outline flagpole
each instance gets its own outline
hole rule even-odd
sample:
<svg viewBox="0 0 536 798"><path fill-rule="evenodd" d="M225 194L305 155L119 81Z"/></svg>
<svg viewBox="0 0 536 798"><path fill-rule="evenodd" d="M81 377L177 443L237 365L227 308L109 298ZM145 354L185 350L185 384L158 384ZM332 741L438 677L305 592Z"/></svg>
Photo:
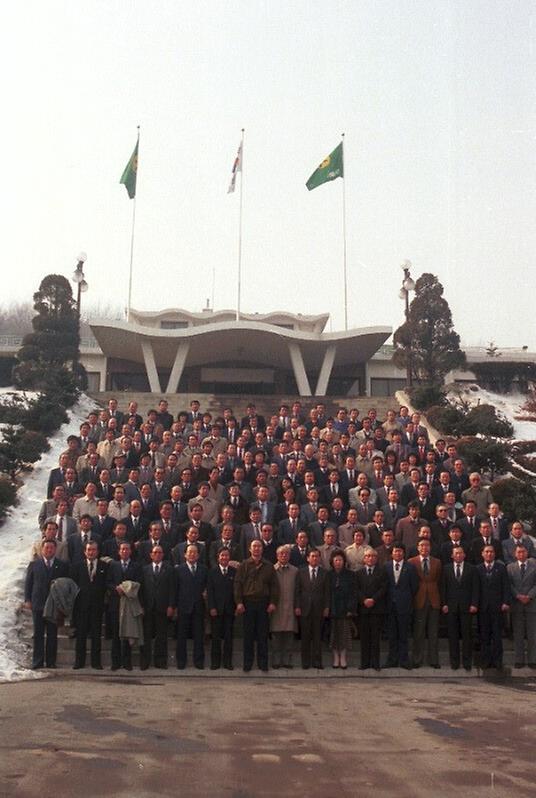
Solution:
<svg viewBox="0 0 536 798"><path fill-rule="evenodd" d="M134 194L133 203L132 224L131 233L130 262L128 288L127 317L127 322L130 321L131 302L132 290L133 265L134 243L136 207L137 189ZM138 161L139 163L139 151L140 127L138 124L137 129L138 133L137 142L137 153ZM138 162L136 164L136 175L137 173Z"/></svg>
<svg viewBox="0 0 536 798"><path fill-rule="evenodd" d="M347 246L346 223L346 206L345 175L346 167L344 153L344 141L345 133L341 133L342 158L343 168L342 191L342 208L343 246L343 270L344 292L344 320L345 330L348 330L348 294L347 271Z"/></svg>
<svg viewBox="0 0 536 798"><path fill-rule="evenodd" d="M244 151L243 147L244 143L244 128L241 129L241 142L240 147L241 157L240 180L239 220L238 253L238 264L237 287L237 299L236 320L240 321L241 291L241 275L242 253L242 223L243 201L243 168L244 158L243 160Z"/></svg>

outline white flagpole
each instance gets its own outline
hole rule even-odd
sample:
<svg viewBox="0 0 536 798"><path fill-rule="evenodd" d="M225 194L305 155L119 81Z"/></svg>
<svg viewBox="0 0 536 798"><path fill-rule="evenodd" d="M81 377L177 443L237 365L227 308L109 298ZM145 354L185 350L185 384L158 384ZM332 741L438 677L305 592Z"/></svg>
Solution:
<svg viewBox="0 0 536 798"><path fill-rule="evenodd" d="M342 189L342 214L343 218L342 222L343 226L343 270L344 292L344 320L345 330L348 330L348 293L347 270L347 247L346 224L346 194L345 190L346 174L346 167L344 153L344 140L345 134L341 133L342 158L343 166Z"/></svg>
<svg viewBox="0 0 536 798"><path fill-rule="evenodd" d="M134 242L135 222L137 190L137 173L139 158L140 127L138 124L137 129L138 133L137 144L137 157L138 161L136 165L136 189L133 200L132 226L131 233L130 262L128 287L127 318L127 323L130 319L132 288L133 266Z"/></svg>
<svg viewBox="0 0 536 798"><path fill-rule="evenodd" d="M243 184L244 174L243 170L244 158L244 128L241 131L241 139L240 150L241 154L240 173L240 190L239 213L239 225L238 248L238 264L237 287L237 300L236 319L238 322L240 318L241 296L241 276L242 254L242 222L243 200Z"/></svg>

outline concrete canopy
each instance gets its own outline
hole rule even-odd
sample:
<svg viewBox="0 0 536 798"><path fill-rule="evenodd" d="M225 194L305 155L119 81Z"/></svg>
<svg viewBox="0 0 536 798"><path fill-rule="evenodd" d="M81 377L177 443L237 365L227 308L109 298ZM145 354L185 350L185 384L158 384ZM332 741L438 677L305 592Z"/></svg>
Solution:
<svg viewBox="0 0 536 798"><path fill-rule="evenodd" d="M301 395L311 395L306 372L321 372L323 376L319 387L323 389L319 395L323 395L333 367L367 362L392 333L390 327L372 327L332 333L297 331L258 321L235 320L211 322L182 329L161 329L137 323L98 321L91 324L92 331L106 357L120 358L145 364L152 391L158 383L156 368L173 369L168 390L174 392L184 366L216 365L231 362L240 362L294 371Z"/></svg>

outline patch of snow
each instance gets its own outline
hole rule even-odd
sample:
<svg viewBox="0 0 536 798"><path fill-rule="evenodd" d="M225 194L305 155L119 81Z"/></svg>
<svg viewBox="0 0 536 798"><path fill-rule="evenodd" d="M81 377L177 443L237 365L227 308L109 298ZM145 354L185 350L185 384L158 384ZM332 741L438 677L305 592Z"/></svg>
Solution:
<svg viewBox="0 0 536 798"><path fill-rule="evenodd" d="M19 635L19 617L23 600L23 587L31 546L39 534L37 516L42 503L45 499L49 472L58 465L59 455L66 447L66 439L69 434L78 434L80 424L96 404L84 394L80 400L69 412L69 420L49 440L51 447L34 465L32 472L26 476L25 481L18 492L18 505L11 510L0 528L1 545L0 550L0 682L13 681L31 678L40 678L43 674L29 670L23 664L26 652Z"/></svg>

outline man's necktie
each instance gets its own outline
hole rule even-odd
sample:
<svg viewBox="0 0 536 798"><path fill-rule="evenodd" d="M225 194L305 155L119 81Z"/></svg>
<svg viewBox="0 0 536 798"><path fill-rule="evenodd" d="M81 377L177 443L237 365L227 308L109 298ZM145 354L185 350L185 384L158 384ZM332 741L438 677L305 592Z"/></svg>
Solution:
<svg viewBox="0 0 536 798"><path fill-rule="evenodd" d="M461 568L459 564L457 564L456 567L456 578L458 582L461 580Z"/></svg>
<svg viewBox="0 0 536 798"><path fill-rule="evenodd" d="M63 523L64 517L60 516L59 520L58 531L58 539L61 541L63 537Z"/></svg>
<svg viewBox="0 0 536 798"><path fill-rule="evenodd" d="M372 568L368 567L367 570L367 575L370 577L372 574Z"/></svg>
<svg viewBox="0 0 536 798"><path fill-rule="evenodd" d="M525 576L526 568L526 563L522 562L524 563L521 563L520 568L521 577L523 578Z"/></svg>
<svg viewBox="0 0 536 798"><path fill-rule="evenodd" d="M226 576L227 574L227 568L224 568L223 571L223 576Z"/></svg>
<svg viewBox="0 0 536 798"><path fill-rule="evenodd" d="M155 572L155 576L159 576L160 572L160 566L158 563L155 567L154 572Z"/></svg>
<svg viewBox="0 0 536 798"><path fill-rule="evenodd" d="M82 540L83 540L83 544L84 546L87 545L89 538L87 533L84 533Z"/></svg>
<svg viewBox="0 0 536 798"><path fill-rule="evenodd" d="M423 572L424 576L428 576L429 574L429 567L428 560L426 557L423 561Z"/></svg>
<svg viewBox="0 0 536 798"><path fill-rule="evenodd" d="M313 582L316 581L317 577L317 568L313 568L312 573L312 580Z"/></svg>

